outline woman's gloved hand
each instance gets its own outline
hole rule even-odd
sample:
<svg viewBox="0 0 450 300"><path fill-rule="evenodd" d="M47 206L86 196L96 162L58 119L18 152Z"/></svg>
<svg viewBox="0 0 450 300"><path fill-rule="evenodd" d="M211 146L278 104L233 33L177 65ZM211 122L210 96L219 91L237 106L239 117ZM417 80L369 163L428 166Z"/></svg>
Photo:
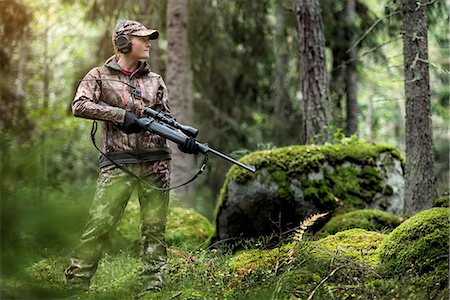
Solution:
<svg viewBox="0 0 450 300"><path fill-rule="evenodd" d="M185 153L192 154L198 154L199 152L199 147L195 139L190 137L191 138L187 138L183 144L178 145L179 150Z"/></svg>
<svg viewBox="0 0 450 300"><path fill-rule="evenodd" d="M124 122L120 127L121 130L127 134L136 133L140 132L143 129L139 126L138 122L139 118L133 113L127 111L125 114L125 117Z"/></svg>

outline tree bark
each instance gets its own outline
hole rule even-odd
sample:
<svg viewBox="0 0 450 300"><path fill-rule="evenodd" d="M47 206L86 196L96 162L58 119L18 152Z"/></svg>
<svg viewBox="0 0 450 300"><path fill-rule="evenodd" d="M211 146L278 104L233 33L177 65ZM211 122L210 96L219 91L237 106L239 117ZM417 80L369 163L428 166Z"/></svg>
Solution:
<svg viewBox="0 0 450 300"><path fill-rule="evenodd" d="M314 142L320 144L330 140L330 133L328 128L329 122L329 94L327 88L327 84L325 60L325 45L323 31L323 25L320 8L318 0L296 0L296 8L298 24L299 46L300 57L301 81L304 106L304 127L306 134L306 143Z"/></svg>
<svg viewBox="0 0 450 300"><path fill-rule="evenodd" d="M187 1L183 0L167 0L167 28L168 50L168 59L166 73L166 77L173 115L182 123L189 124L193 123L192 74L191 73L188 44L188 12ZM186 181L193 175L194 167L194 156L182 153L172 144L173 155L172 156L172 185ZM176 195L182 200L181 202L187 207L192 207L193 203L188 201L192 198L193 186L191 184L175 190Z"/></svg>
<svg viewBox="0 0 450 300"><path fill-rule="evenodd" d="M406 103L406 159L405 182L405 214L410 215L414 214L421 210L426 209L432 206L432 202L436 196L435 179L433 172L432 131L430 96L427 35L427 9L426 0L403 0L403 44L404 66L404 84Z"/></svg>

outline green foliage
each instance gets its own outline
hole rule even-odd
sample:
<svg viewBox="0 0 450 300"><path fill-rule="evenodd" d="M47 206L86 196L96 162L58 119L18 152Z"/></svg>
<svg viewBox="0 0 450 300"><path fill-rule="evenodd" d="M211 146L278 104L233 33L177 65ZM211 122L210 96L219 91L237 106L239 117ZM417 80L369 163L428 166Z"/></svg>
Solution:
<svg viewBox="0 0 450 300"><path fill-rule="evenodd" d="M370 231L379 231L384 233L389 232L401 224L402 218L386 212L378 210L356 210L343 214L339 214L330 219L320 231L315 234L319 237L335 234L338 232L354 228L358 228Z"/></svg>
<svg viewBox="0 0 450 300"><path fill-rule="evenodd" d="M92 199L95 188L92 171L79 160L75 160L71 154L78 153L74 150L65 152L65 141L70 140L71 136L61 136L56 132L52 139L47 139L46 142L31 139L26 143L19 143L5 134L1 135L2 141L1 172L2 176L1 187L1 195L0 226L2 239L1 248L1 270L2 276L9 276L21 270L22 261L28 261L26 253L30 247L39 253L46 248L58 249L74 247L88 215L88 208Z"/></svg>
<svg viewBox="0 0 450 300"><path fill-rule="evenodd" d="M448 254L449 242L448 238L449 226L449 212L448 208L432 208L421 212L405 221L392 232L387 237L380 248L380 258L386 272L393 274L405 274L409 272L416 274L424 274L432 271L440 265L448 265Z"/></svg>

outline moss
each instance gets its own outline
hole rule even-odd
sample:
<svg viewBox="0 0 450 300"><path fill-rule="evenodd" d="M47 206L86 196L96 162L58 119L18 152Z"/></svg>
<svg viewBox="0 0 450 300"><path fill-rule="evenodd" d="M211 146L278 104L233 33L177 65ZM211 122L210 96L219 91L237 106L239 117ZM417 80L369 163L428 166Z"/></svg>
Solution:
<svg viewBox="0 0 450 300"><path fill-rule="evenodd" d="M383 190L381 176L376 168L376 160L381 153L388 152L394 157L403 161L398 150L386 145L377 145L361 143L346 145L329 145L319 146L315 145L282 147L274 150L257 151L243 157L239 160L246 164L255 166L257 170L266 169L273 180L279 184L278 197L289 199L293 197L293 193L291 189L289 179L298 178L305 190L305 195L313 201L318 201L326 209L333 209L344 200L352 208L363 208L364 202L371 198L377 193L392 194L392 188ZM239 184L244 184L255 178L256 174L251 173L233 165L227 175L220 193L216 210L216 217L219 213L221 205L227 196L227 186L231 180ZM322 167L327 163L334 167L347 161L366 166L360 171L350 167L337 167L335 172L328 172ZM301 177L308 172L324 170L325 174L325 180L309 180ZM343 207L340 211L348 211L348 207Z"/></svg>
<svg viewBox="0 0 450 300"><path fill-rule="evenodd" d="M246 275L256 270L261 269L271 270L276 266L277 262L281 262L285 260L288 254L289 249L292 247L292 244L288 244L278 248L267 250L254 249L250 250L243 250L236 253L230 262L229 265L232 271L236 272L239 275Z"/></svg>
<svg viewBox="0 0 450 300"><path fill-rule="evenodd" d="M168 219L166 231L166 241L168 245L191 249L194 249L203 245L208 238L213 233L213 228L209 221L202 215L192 209L178 208L174 207L169 209Z"/></svg>
<svg viewBox="0 0 450 300"><path fill-rule="evenodd" d="M286 173L282 171L278 170L276 171L275 171L271 174L274 181L278 183L278 187L277 192L279 198L284 199L289 199L293 197L293 192L291 188L289 186L289 179Z"/></svg>
<svg viewBox="0 0 450 300"><path fill-rule="evenodd" d="M368 264L373 266L378 263L378 257L377 250L384 238L383 234L377 232L373 232L362 229L352 229L340 232L333 235L328 236L316 242L315 247L312 251L313 254L333 256L331 255L338 253L343 257L355 260L357 262Z"/></svg>
<svg viewBox="0 0 450 300"><path fill-rule="evenodd" d="M322 237L353 228L358 228L373 231L389 232L401 224L402 218L386 212L378 210L357 210L344 214L338 215L329 220L326 224L317 234L318 237Z"/></svg>
<svg viewBox="0 0 450 300"><path fill-rule="evenodd" d="M449 225L449 212L448 208L434 208L419 213L405 221L392 232L387 237L380 247L380 258L385 272L391 274L404 274L407 272L414 272L419 274L423 274L432 270L440 264L447 264L449 243L448 239Z"/></svg>
<svg viewBox="0 0 450 300"><path fill-rule="evenodd" d="M324 171L324 180L309 180L305 179L301 181L304 191L304 197L309 201L320 204L320 207L324 210L331 211L338 208L338 214L346 211L363 208L367 200L371 199L378 193L383 193L382 178L377 169L372 167L363 167L360 171L353 167L337 167L334 172Z"/></svg>
<svg viewBox="0 0 450 300"><path fill-rule="evenodd" d="M373 278L366 283L364 290L368 293L379 297L371 297L371 299L412 299L420 300L424 299L447 300L449 299L448 281L448 265L441 264L433 271L418 275L414 274L407 274L382 278Z"/></svg>
<svg viewBox="0 0 450 300"><path fill-rule="evenodd" d="M314 203L318 203L321 208L326 211L330 211L335 209L339 204L339 198L335 197L332 191L332 188L328 185L326 181L318 180L303 180L302 185L304 188L304 197L310 201Z"/></svg>
<svg viewBox="0 0 450 300"><path fill-rule="evenodd" d="M449 207L450 205L450 194L448 195L444 195L440 197L439 197L433 201L433 207Z"/></svg>
<svg viewBox="0 0 450 300"><path fill-rule="evenodd" d="M331 165L339 164L345 161L355 162L359 164L375 166L375 162L378 156L384 152L389 152L396 158L401 159L401 155L395 148L385 145L377 145L360 143L343 146L341 145L329 145L319 146L315 145L301 146L292 146L284 147L273 150L257 151L243 157L241 161L246 164L255 165L256 169L266 168L273 171L277 170L286 171L288 176L305 173L305 171L314 170L318 170L326 160ZM256 176L234 165L226 176L239 183L243 183Z"/></svg>
<svg viewBox="0 0 450 300"><path fill-rule="evenodd" d="M383 234L376 232L372 232L361 229L353 229L341 232L314 242L312 241L301 242L296 244L297 249L296 252L298 256L311 255L316 257L328 259L332 257L351 259L359 263L363 262L370 265L376 265L378 262L377 250L384 238ZM277 265L281 265L287 261L289 257L289 250L295 245L290 243L278 248L267 250L254 249L250 250L244 250L237 252L230 262L230 266L231 270L242 276L260 269L271 270L273 271Z"/></svg>
<svg viewBox="0 0 450 300"><path fill-rule="evenodd" d="M385 186L384 195L388 196L392 196L394 193L394 191L391 185L387 185Z"/></svg>

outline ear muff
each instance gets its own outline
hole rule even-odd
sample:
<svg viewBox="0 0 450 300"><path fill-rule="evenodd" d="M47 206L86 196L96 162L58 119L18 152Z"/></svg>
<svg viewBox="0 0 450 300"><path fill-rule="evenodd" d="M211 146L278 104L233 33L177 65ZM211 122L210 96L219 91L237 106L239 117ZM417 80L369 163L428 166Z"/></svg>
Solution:
<svg viewBox="0 0 450 300"><path fill-rule="evenodd" d="M126 53L130 52L132 48L132 44L127 34L119 34L115 39L115 45L118 51L122 53Z"/></svg>
<svg viewBox="0 0 450 300"><path fill-rule="evenodd" d="M117 35L114 40L114 44L118 51L122 53L126 53L130 52L132 48L132 44L130 39L129 36L124 33L123 33L125 29L125 21L127 20L120 20L116 27L116 33Z"/></svg>

